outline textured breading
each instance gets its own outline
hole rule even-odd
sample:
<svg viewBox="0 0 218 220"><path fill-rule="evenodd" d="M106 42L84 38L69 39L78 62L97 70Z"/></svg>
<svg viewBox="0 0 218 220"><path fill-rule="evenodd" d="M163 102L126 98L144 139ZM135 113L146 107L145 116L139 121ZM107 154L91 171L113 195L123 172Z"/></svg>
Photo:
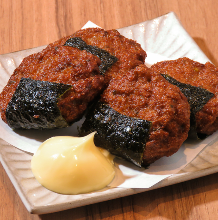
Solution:
<svg viewBox="0 0 218 220"><path fill-rule="evenodd" d="M104 90L101 100L120 113L132 117L150 121L152 122L152 126L148 141L145 146L143 160L144 165L149 164L164 156L169 156L176 152L187 138L190 126L190 107L186 98L177 87L166 81L160 74L153 72L144 65L140 65L119 78L113 79L110 83L106 90Z"/></svg>
<svg viewBox="0 0 218 220"><path fill-rule="evenodd" d="M160 62L155 64L151 67L153 70L163 74L167 74L180 82L205 89L214 94L214 96L204 105L202 109L195 114L197 131L199 133L210 135L218 129L218 73L218 69L214 65L209 62L202 64L198 62L192 60L188 58L179 58L181 59Z"/></svg>
<svg viewBox="0 0 218 220"><path fill-rule="evenodd" d="M70 123L80 117L84 110L87 106L90 101L101 91L104 85L104 77L100 75L98 67L101 63L99 58L87 52L71 47L59 45L53 46L49 45L43 50L39 53L33 54L23 59L22 63L15 70L13 74L10 78L7 84L0 95L0 106L1 116L4 121L7 122L6 118L5 113L7 106L11 99L22 77L37 80L68 84L73 86L72 90L79 90L81 94L79 95L71 92L71 102L64 104L69 106L72 105L73 109L77 108L78 115L75 114L69 115L68 110L62 108L62 114L68 116L64 119ZM62 107L64 102L62 99Z"/></svg>
<svg viewBox="0 0 218 220"><path fill-rule="evenodd" d="M147 55L145 51L142 48L140 44L133 40L127 38L123 36L116 30L106 30L99 28L90 28L84 29L78 31L72 35L59 40L50 45L52 46L61 45L65 43L69 38L79 37L83 40L89 45L96 46L107 51L111 54L118 58L118 60L105 74L107 82L112 78L118 74L120 74L124 71L127 71L143 63L144 63L145 59Z"/></svg>
<svg viewBox="0 0 218 220"><path fill-rule="evenodd" d="M89 29L80 30L72 35L61 39L48 45L43 51L29 56L24 59L18 68L16 68L13 74L10 78L7 84L0 95L0 110L2 119L7 122L5 114L6 108L12 97L21 78L30 78L36 80L40 80L61 83L78 86L74 90L78 90L79 83L84 90L79 90L81 94L76 93L72 91L68 94L75 95L71 97L72 111L73 113L70 117L70 104L65 103L68 110L64 109L63 100L61 106L63 115L67 115L66 120L70 122L73 121L73 114L76 112L81 116L80 108L82 112L91 100L100 92L105 85L107 83L122 70L128 70L144 62L147 53L142 49L140 45L134 41L126 38L124 36L120 35L118 31L114 30L105 31L104 29L96 28L87 28ZM118 58L118 60L102 77L99 73L99 66L101 62L99 58L84 50L80 50L69 46L63 46L67 40L75 37L79 37L89 45L96 46L107 51ZM64 98L69 101L69 96ZM74 112L76 106L77 111ZM89 80L83 81L89 78ZM84 87L85 83L87 87Z"/></svg>

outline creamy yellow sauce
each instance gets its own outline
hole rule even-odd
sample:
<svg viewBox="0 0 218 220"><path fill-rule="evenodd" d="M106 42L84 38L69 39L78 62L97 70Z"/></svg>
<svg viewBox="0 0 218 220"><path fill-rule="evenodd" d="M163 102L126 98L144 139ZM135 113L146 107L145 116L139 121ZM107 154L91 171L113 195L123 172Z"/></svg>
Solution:
<svg viewBox="0 0 218 220"><path fill-rule="evenodd" d="M94 144L94 132L84 137L79 137L61 136L53 137L43 142L32 158L31 164L32 172L39 183L50 190L63 194L75 194L86 193L101 189L108 185L113 179L115 174L113 162L113 157L105 150L97 148Z"/></svg>

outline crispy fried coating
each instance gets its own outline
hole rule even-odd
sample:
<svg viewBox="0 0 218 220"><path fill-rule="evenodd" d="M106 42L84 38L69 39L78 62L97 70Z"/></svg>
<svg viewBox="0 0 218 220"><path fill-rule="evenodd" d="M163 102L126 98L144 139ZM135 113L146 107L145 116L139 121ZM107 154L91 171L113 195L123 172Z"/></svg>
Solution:
<svg viewBox="0 0 218 220"><path fill-rule="evenodd" d="M194 86L203 88L213 93L214 95L204 106L201 110L197 112L195 116L196 120L197 132L200 133L210 135L218 129L218 73L218 69L214 65L209 62L203 64L194 61L188 58L180 58L180 59L168 61L164 61L153 65L151 68L155 71L163 74L167 74L180 82Z"/></svg>
<svg viewBox="0 0 218 220"><path fill-rule="evenodd" d="M101 91L105 84L109 82L111 78L119 74L120 70L125 70L127 71L144 62L146 55L146 53L139 44L132 40L128 39L121 35L115 30L106 31L99 28L87 28L89 29L80 30L72 35L61 39L48 45L43 51L29 56L24 59L18 68L17 67L0 96L0 110L2 119L6 122L5 112L8 104L19 82L22 77L46 81L62 83L73 85L76 87L72 89L71 94L76 94L71 99L70 103L73 105L73 114L70 116L69 104L65 103L68 107L64 110L63 106L63 98L61 101L62 113L67 116L66 121L73 121L73 115L77 112L80 116L79 109L85 109L87 106L87 101L92 99ZM107 51L118 58L118 60L106 73L104 77L99 75L99 66L101 62L99 58L83 50L84 51L68 46L63 46L67 40L74 37L79 37L89 45L96 46ZM78 84L81 84L80 88L81 96L74 92L79 88ZM69 101L69 96L64 99ZM80 96L81 100L77 100ZM84 80L88 78L90 80ZM74 83L80 81L80 83ZM84 85L88 86L85 88ZM81 88L85 89L82 91ZM75 106L77 110L75 111Z"/></svg>
<svg viewBox="0 0 218 220"><path fill-rule="evenodd" d="M80 116L89 103L102 89L104 85L104 77L99 74L99 66L101 62L99 58L87 52L71 47L59 45L54 46L48 45L45 49L38 53L29 56L23 59L22 63L15 70L13 74L10 78L7 84L0 95L0 106L1 116L4 121L7 122L5 114L6 108L12 97L21 78L29 78L37 80L68 84L73 86L71 96L67 98L71 100L68 104L66 101L66 94L65 97L65 102L62 97L61 103L62 107L62 114L65 115L65 120L70 123ZM74 112L71 116L68 112L69 110L63 108L64 103L69 107L71 103ZM78 91L82 94L79 95L74 91Z"/></svg>
<svg viewBox="0 0 218 220"><path fill-rule="evenodd" d="M144 63L145 59L147 55L146 53L136 41L129 39L123 36L116 30L106 30L99 28L89 28L83 29L78 31L72 35L61 39L55 42L50 46L62 45L69 39L75 37L79 37L89 45L96 46L107 51L111 54L118 58L118 61L109 69L105 75L107 82L118 74L120 74L124 71L128 71L133 68L143 63Z"/></svg>
<svg viewBox="0 0 218 220"><path fill-rule="evenodd" d="M152 122L152 126L149 138L144 149L143 160L143 164L146 165L151 163L164 156L169 156L176 152L187 137L190 126L190 107L186 98L177 87L168 82L159 74L152 71L144 65L140 65L120 77L114 78L110 83L106 90L104 90L102 97L102 101L106 103L111 107L120 113L132 117L147 120Z"/></svg>
<svg viewBox="0 0 218 220"><path fill-rule="evenodd" d="M76 121L82 117L89 104L99 93L104 84L103 78L101 77L89 77L89 78L82 80L80 80L74 83L72 88L65 93L64 94L64 95L59 98L58 105L62 115L68 123L72 123Z"/></svg>

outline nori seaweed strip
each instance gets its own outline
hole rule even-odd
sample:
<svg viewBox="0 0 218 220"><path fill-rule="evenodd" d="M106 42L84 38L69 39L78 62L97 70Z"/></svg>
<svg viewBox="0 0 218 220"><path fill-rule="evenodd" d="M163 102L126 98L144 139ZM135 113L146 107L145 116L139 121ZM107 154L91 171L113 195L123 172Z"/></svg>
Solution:
<svg viewBox="0 0 218 220"><path fill-rule="evenodd" d="M72 86L60 83L54 83L45 81L33 80L29 78L22 78L19 83L13 96L7 107L6 112L7 123L11 128L16 129L46 129L61 128L69 126L68 124L62 116L57 106L58 98Z"/></svg>
<svg viewBox="0 0 218 220"><path fill-rule="evenodd" d="M76 38L71 38L66 41L64 45L65 46L69 46L77 48L81 50L85 50L90 53L91 53L96 56L98 56L101 61L99 68L101 74L104 75L104 74L114 63L118 61L118 58L112 55L107 51L103 49L99 48L95 46L89 45L87 45L85 41L78 37L74 37Z"/></svg>
<svg viewBox="0 0 218 220"><path fill-rule="evenodd" d="M197 133L196 128L196 123L195 114L202 109L205 104L214 96L214 94L203 88L198 87L183 83L180 82L170 76L166 74L161 74L166 80L172 84L177 86L186 97L187 98L190 105L191 114L190 117L190 128L189 137L196 137L196 134L198 138L203 138L206 137L202 134Z"/></svg>
<svg viewBox="0 0 218 220"><path fill-rule="evenodd" d="M82 126L79 130L79 134L82 136L87 135L88 133L96 131L94 139L96 146L101 147L106 149L113 154L119 156L128 160L132 162L137 166L141 167L144 148L149 136L151 126L151 122L149 121L134 118L123 115L113 109L108 105L98 101L97 104L93 105L87 113L86 118Z"/></svg>

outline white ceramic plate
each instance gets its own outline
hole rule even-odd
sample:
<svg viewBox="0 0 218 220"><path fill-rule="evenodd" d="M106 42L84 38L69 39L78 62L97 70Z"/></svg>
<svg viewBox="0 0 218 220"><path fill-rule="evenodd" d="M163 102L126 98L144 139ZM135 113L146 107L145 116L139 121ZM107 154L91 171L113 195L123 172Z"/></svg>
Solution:
<svg viewBox="0 0 218 220"><path fill-rule="evenodd" d="M39 214L59 211L112 199L146 191L177 183L214 173L218 171L218 155L217 138L205 149L187 166L178 174L172 176L160 182L154 186L148 189L106 188L100 191L86 194L76 195L61 195L50 191L41 186L35 179L30 169L31 155L16 148L0 139L0 160L7 173L24 204L29 212ZM184 29L173 12L163 16L131 26L119 29L118 31L125 36L133 39L140 43L144 49L148 52L147 64L153 63L152 57L155 53L156 61L161 61L165 57L174 59L185 56L197 61L204 63L208 61L208 59ZM31 49L3 55L0 55L0 68L4 69L0 74L0 87L5 85L9 75L13 74L13 71L20 63L25 56L42 50L45 47L39 47Z"/></svg>

